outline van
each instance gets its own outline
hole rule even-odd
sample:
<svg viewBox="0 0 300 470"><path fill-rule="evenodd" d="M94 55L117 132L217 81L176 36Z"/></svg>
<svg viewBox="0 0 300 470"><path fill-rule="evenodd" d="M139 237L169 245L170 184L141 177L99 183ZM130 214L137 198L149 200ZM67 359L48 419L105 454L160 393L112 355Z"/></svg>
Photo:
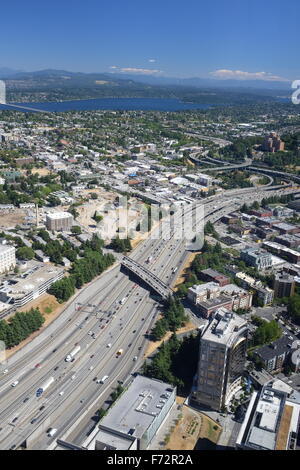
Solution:
<svg viewBox="0 0 300 470"><path fill-rule="evenodd" d="M19 382L20 381L15 381L10 385L13 387L17 386Z"/></svg>
<svg viewBox="0 0 300 470"><path fill-rule="evenodd" d="M101 385L102 384L107 380L109 376L108 377L107 375L103 377L100 381Z"/></svg>
<svg viewBox="0 0 300 470"><path fill-rule="evenodd" d="M57 430L58 429L52 428L51 427L48 431L48 437L52 437L56 434Z"/></svg>

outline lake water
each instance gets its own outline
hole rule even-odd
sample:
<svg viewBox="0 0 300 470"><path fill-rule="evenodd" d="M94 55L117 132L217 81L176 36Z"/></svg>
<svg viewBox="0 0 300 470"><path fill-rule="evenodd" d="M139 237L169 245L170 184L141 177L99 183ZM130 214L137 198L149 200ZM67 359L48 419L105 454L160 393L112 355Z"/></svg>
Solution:
<svg viewBox="0 0 300 470"><path fill-rule="evenodd" d="M104 110L122 110L161 111L178 111L204 109L208 109L214 105L207 104L185 103L175 99L164 99L142 98L107 98L103 99L98 99L78 100L58 102L49 102L13 103L9 103L9 105L0 105L0 109L13 109L26 112L35 111L59 112L70 111L81 111Z"/></svg>

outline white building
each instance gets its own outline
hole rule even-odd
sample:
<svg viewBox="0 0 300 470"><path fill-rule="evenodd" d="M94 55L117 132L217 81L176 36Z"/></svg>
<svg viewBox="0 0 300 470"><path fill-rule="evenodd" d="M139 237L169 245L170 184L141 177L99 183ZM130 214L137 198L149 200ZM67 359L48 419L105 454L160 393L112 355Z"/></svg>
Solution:
<svg viewBox="0 0 300 470"><path fill-rule="evenodd" d="M3 273L10 270L14 268L16 264L15 247L14 247L10 245L0 245L0 273Z"/></svg>
<svg viewBox="0 0 300 470"><path fill-rule="evenodd" d="M46 215L46 226L48 230L61 231L69 231L71 228L73 224L73 215L67 212L53 212L55 213L50 213Z"/></svg>

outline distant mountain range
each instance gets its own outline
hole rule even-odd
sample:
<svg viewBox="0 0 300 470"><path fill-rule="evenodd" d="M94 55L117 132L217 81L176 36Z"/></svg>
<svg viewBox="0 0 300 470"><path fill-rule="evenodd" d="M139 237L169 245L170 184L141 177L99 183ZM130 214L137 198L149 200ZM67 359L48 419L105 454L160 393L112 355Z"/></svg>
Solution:
<svg viewBox="0 0 300 470"><path fill-rule="evenodd" d="M4 67L0 67L0 79L40 81L56 80L65 83L67 79L76 84L82 84L86 83L88 85L97 81L108 81L111 86L113 83L120 84L148 84L154 86L178 86L188 88L218 88L252 90L291 90L291 82L272 81L262 80L245 80L202 78L197 77L185 78L181 78L154 76L138 74L108 73L94 73L72 72L63 70L49 69L32 72L27 72Z"/></svg>

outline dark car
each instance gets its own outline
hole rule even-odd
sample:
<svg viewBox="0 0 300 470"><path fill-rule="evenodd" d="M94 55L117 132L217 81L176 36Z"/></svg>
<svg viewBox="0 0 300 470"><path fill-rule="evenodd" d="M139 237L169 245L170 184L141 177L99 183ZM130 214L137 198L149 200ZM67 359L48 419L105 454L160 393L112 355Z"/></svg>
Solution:
<svg viewBox="0 0 300 470"><path fill-rule="evenodd" d="M39 410L40 411L41 411L46 407L44 405L40 407Z"/></svg>
<svg viewBox="0 0 300 470"><path fill-rule="evenodd" d="M23 401L23 403L26 403L29 399L29 397L26 397Z"/></svg>
<svg viewBox="0 0 300 470"><path fill-rule="evenodd" d="M55 372L59 367L60 366L56 366L54 369Z"/></svg>
<svg viewBox="0 0 300 470"><path fill-rule="evenodd" d="M18 419L18 417L15 417L12 421L12 423L15 423Z"/></svg>
<svg viewBox="0 0 300 470"><path fill-rule="evenodd" d="M34 424L37 420L37 418L33 418L31 421L31 424Z"/></svg>

